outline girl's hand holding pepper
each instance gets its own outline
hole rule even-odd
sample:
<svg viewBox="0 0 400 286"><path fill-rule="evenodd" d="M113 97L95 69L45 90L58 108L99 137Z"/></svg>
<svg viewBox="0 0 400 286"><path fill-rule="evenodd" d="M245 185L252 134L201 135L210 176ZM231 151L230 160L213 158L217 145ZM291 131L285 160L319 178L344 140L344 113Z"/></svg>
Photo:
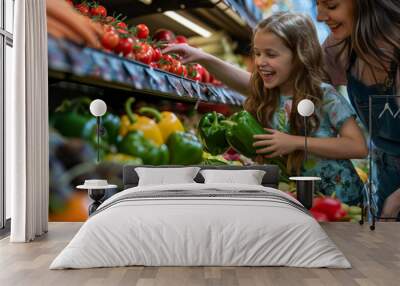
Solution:
<svg viewBox="0 0 400 286"><path fill-rule="evenodd" d="M252 145L257 148L256 154L260 154L271 153L263 156L266 158L272 158L288 154L298 149L301 143L300 142L301 137L287 134L273 129L264 128L264 129L272 134L265 134L255 135L254 138L257 141ZM259 148L261 147L266 147L264 148Z"/></svg>

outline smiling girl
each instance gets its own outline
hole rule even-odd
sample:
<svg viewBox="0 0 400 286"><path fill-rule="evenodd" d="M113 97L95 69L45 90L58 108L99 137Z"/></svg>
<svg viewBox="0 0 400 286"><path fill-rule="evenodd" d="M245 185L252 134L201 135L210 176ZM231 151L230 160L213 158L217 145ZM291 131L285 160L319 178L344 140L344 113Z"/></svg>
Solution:
<svg viewBox="0 0 400 286"><path fill-rule="evenodd" d="M376 191L374 198L377 204L378 216L382 213L382 217L395 217L400 214L400 116L394 117L388 112L382 113L387 102L394 115L400 109L399 98L387 97L382 95L400 95L400 0L321 0L316 2L318 10L318 20L327 24L332 32L324 44L325 64L332 85L347 85L349 97L353 107L367 130L369 126L369 98L374 95L371 111L372 115L372 134L370 134L374 152L372 157L373 161L372 175ZM381 95L381 99L375 96Z"/></svg>
<svg viewBox="0 0 400 286"><path fill-rule="evenodd" d="M322 82L324 76L322 51L317 38L315 27L307 16L291 13L277 13L259 23L254 32L252 43L254 61L256 69L250 74L188 45L177 45L167 48L164 52L177 52L181 54L184 62L196 61L206 66L212 74L219 74L219 79L234 88L248 94L244 107L256 117L267 129L272 134L256 135L254 146L259 154L267 158L288 155L288 169L297 174L322 177L321 191L329 195L334 192L343 202L354 204L360 202L362 185L349 159L366 157L367 150L364 138L354 119L355 115L347 102L337 93L333 87ZM311 131L308 147L309 155L308 160L304 162L304 130L303 119L297 112L296 106L304 98L312 100L316 107L316 111L309 121L307 128Z"/></svg>
<svg viewBox="0 0 400 286"><path fill-rule="evenodd" d="M271 134L255 135L257 152L267 158L288 155L288 169L294 173L310 176L318 176L322 177L321 186L322 192L329 195L334 192L343 202L354 204L360 202L362 185L349 159L366 157L367 151L366 145L361 131L355 121L353 111L343 97L338 94L332 86L322 83L324 78L322 49L319 44L315 28L310 19L304 15L289 13L277 13L259 23L255 30L253 38L253 56L256 69L251 75L250 84L250 94L247 98L244 107L256 117L267 129ZM295 108L301 100L306 98L312 100L316 107L316 111L311 117L307 127L311 132L309 140L308 150L311 154L306 162L304 159L304 121Z"/></svg>

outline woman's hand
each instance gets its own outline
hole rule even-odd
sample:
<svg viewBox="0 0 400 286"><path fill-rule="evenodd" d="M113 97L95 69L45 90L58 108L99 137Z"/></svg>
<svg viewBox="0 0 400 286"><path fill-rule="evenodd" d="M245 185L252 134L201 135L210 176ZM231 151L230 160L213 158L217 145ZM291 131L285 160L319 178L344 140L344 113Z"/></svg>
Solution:
<svg viewBox="0 0 400 286"><path fill-rule="evenodd" d="M47 0L46 4L48 33L52 34L55 38L65 38L82 45L84 43L91 47L100 48L99 37L102 37L103 31L100 24L95 23L89 18L80 14L64 0Z"/></svg>
<svg viewBox="0 0 400 286"><path fill-rule="evenodd" d="M162 51L163 54L170 53L176 53L182 56L181 62L184 64L195 62L201 63L205 58L207 58L208 54L197 48L191 46L187 44L170 44L164 49Z"/></svg>
<svg viewBox="0 0 400 286"><path fill-rule="evenodd" d="M258 154L272 153L268 155L264 155L265 158L273 158L279 156L285 155L293 152L298 149L299 140L301 137L296 136L287 134L273 129L268 129L266 128L264 129L272 134L265 134L255 135L254 138L257 141L252 145L258 148L256 152ZM263 146L265 148L259 148Z"/></svg>

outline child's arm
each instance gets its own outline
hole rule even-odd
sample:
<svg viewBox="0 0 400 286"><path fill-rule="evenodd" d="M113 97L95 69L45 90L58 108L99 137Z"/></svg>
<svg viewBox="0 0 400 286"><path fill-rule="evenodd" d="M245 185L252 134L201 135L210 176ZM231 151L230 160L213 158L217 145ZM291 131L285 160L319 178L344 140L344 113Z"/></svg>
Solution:
<svg viewBox="0 0 400 286"><path fill-rule="evenodd" d="M354 118L350 118L345 122L344 122L339 132L340 137L328 138L323 138L307 137L307 146L308 152L327 159L348 159L363 158L367 156L368 151L364 137ZM271 158L282 155L288 154L296 150L305 150L305 138L302 136L298 136L287 134L276 130L266 129L273 134L254 135L254 139L258 140L252 145L255 147L264 147L257 150L257 154L263 154L273 152L269 155L265 155L266 158Z"/></svg>
<svg viewBox="0 0 400 286"><path fill-rule="evenodd" d="M365 158L368 154L368 149L363 135L354 118L350 118L345 122L344 122L339 132L340 136L335 138L308 138L308 152L324 158L333 159L348 159ZM296 136L296 150L304 150L304 137Z"/></svg>
<svg viewBox="0 0 400 286"><path fill-rule="evenodd" d="M181 62L185 64L195 62L197 62L204 66L211 74L215 75L217 79L224 83L231 88L236 90L244 95L249 95L249 88L251 73L222 60L197 48L190 46L186 44L171 44L161 52L166 53L176 53L181 54L182 58Z"/></svg>

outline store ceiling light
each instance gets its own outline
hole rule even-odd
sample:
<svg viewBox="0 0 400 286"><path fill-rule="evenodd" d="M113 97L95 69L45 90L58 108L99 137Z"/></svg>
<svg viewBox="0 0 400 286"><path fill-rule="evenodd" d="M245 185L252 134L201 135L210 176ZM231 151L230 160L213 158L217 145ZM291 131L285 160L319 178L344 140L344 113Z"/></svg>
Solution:
<svg viewBox="0 0 400 286"><path fill-rule="evenodd" d="M177 13L172 11L167 11L163 13L165 15L172 19L191 30L200 35L203 37L207 38L211 37L212 33L208 30L198 25L185 17L184 17Z"/></svg>

